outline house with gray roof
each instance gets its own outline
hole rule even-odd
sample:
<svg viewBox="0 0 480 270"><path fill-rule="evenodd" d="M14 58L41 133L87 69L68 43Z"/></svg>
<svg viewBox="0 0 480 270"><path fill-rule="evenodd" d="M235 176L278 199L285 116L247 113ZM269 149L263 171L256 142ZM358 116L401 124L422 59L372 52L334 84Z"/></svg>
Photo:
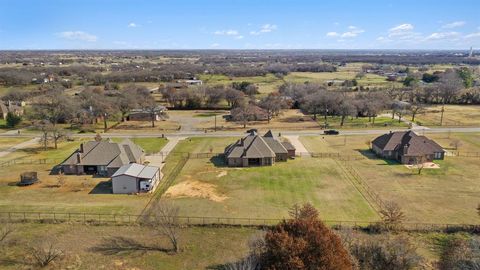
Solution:
<svg viewBox="0 0 480 270"><path fill-rule="evenodd" d="M121 194L144 193L150 192L154 190L158 185L162 177L159 167L149 166L133 163L124 165L117 170L112 176L112 192L115 194Z"/></svg>
<svg viewBox="0 0 480 270"><path fill-rule="evenodd" d="M290 143L278 141L270 130L263 136L258 135L254 130L249 135L226 147L224 154L228 166L233 167L265 166L270 166L279 161L286 161L287 159L295 156L295 149Z"/></svg>
<svg viewBox="0 0 480 270"><path fill-rule="evenodd" d="M408 130L410 131L391 132L378 137L372 141L372 150L380 157L388 159L396 160L403 164L415 164L419 162L431 162L434 160L443 160L445 152L441 146L434 141L424 136L417 135L414 131Z"/></svg>
<svg viewBox="0 0 480 270"><path fill-rule="evenodd" d="M61 165L62 171L66 174L90 174L106 176L112 176L118 169L124 165L132 163L143 163L144 161L145 154L143 149L131 141L127 139L118 144L111 141L93 141L82 143L79 148L68 157Z"/></svg>

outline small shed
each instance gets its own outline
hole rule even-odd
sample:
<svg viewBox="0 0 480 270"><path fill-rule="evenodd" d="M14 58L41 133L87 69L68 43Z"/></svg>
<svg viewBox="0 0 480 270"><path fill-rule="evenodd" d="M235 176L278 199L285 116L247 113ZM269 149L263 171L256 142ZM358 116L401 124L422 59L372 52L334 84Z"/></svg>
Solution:
<svg viewBox="0 0 480 270"><path fill-rule="evenodd" d="M127 164L121 167L113 174L112 179L112 192L115 194L121 194L144 193L151 192L156 188L162 177L159 167L149 166L143 165L135 163L130 163L132 164Z"/></svg>

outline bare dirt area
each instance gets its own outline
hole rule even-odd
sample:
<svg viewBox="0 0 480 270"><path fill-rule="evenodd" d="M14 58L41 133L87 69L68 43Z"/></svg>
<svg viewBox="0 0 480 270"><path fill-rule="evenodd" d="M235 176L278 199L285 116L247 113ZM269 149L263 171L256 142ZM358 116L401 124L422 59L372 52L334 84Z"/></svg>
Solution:
<svg viewBox="0 0 480 270"><path fill-rule="evenodd" d="M222 202L229 198L218 193L215 185L208 183L201 182L196 180L188 180L177 184L171 187L166 191L165 196L167 198L180 198L184 197L195 198L201 198L210 200L216 202Z"/></svg>

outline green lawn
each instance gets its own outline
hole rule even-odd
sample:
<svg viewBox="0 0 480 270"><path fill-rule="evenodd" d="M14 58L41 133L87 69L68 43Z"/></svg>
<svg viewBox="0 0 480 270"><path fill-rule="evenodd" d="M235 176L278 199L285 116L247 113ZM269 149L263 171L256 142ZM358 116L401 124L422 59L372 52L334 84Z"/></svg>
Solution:
<svg viewBox="0 0 480 270"><path fill-rule="evenodd" d="M416 170L412 170L398 163L375 158L368 150L366 142L372 140L376 136L353 136L325 137L300 137L307 149L314 152L338 152L348 155L355 155L360 156L361 152L366 153L365 158L360 160L352 161L350 163L362 177L383 200L391 200L400 204L410 222L459 223L476 223L480 221L475 209L479 202L480 186L478 182L478 173L480 169L480 158L448 157L442 161L435 161L440 165L440 169L424 169L419 176ZM460 151L480 151L480 139L479 134L427 134L427 136L435 140L445 148L449 148L451 143L457 139L461 141Z"/></svg>
<svg viewBox="0 0 480 270"><path fill-rule="evenodd" d="M190 159L187 163L178 177L167 192L165 196L180 206L182 215L195 216L229 217L274 218L282 218L287 216L288 208L297 203L311 202L319 209L323 219L334 220L348 220L369 221L376 220L377 216L354 186L346 179L334 160L306 158L277 163L270 167L232 168L225 167L222 160L215 159ZM194 138L192 142L181 142L175 150L186 150L202 152L210 144L216 150L220 143L212 143L212 139ZM167 163L173 160L173 156L167 159ZM227 141L227 137L220 140Z"/></svg>

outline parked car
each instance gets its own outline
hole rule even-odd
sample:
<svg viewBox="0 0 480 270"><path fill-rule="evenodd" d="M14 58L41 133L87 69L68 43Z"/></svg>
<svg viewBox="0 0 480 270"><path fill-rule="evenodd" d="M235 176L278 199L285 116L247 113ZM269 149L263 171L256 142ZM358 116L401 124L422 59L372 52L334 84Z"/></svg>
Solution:
<svg viewBox="0 0 480 270"><path fill-rule="evenodd" d="M339 133L339 131L335 130L331 129L333 130L325 130L324 133L326 135L338 135Z"/></svg>

